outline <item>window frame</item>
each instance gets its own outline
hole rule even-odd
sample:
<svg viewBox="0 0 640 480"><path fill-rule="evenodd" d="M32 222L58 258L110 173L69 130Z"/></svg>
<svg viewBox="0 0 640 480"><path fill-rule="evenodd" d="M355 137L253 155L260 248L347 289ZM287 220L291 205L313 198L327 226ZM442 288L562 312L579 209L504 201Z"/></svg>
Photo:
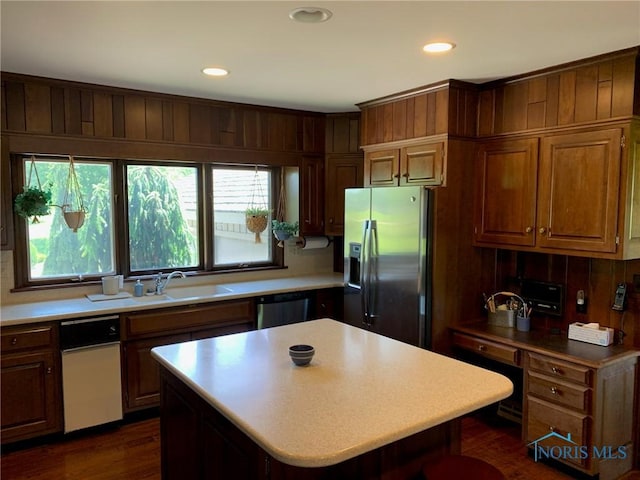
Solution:
<svg viewBox="0 0 640 480"><path fill-rule="evenodd" d="M216 272L227 272L266 269L271 268L274 264L281 265L283 260L282 258L277 258L280 249L276 248L277 242L271 233L270 219L266 231L270 236L272 257L271 261L255 262L248 264L239 264L233 267L228 264L215 266L215 253L214 249L215 241L215 217L213 197L213 170L217 168L224 169L234 169L252 172L256 169L270 172L270 186L269 197L271 200L271 210L275 211L278 200L276 194L280 189L275 187L279 180L279 170L272 167L264 166L210 163L207 168L210 181L209 188L206 192L211 198L206 204L211 208L206 217L212 222L208 229L210 236L207 251L210 257L210 270Z"/></svg>
<svg viewBox="0 0 640 480"><path fill-rule="evenodd" d="M211 275L286 268L284 264L284 249L277 247L277 240L269 234L273 256L271 261L233 266L214 266L214 239L213 184L212 171L216 167L253 169L257 166L251 164L129 158L123 159L108 157L73 155L75 159L84 162L93 161L112 164L112 179L114 230L114 250L115 274L122 274L128 279L148 278L158 272L167 273L179 268L172 268L131 271L128 242L129 237L127 176L126 171L128 165L156 166L187 166L196 168L199 209L197 216L199 237L197 243L200 254L199 264L194 267L178 269L191 275ZM103 274L70 278L30 279L27 236L27 219L17 216L13 211L13 199L18 192L22 191L25 169L22 159L32 153L12 153L10 157L12 173L11 192L11 211L14 223L13 233L14 239L13 259L14 263L14 291L79 286L99 283ZM280 166L257 165L261 169L271 171L271 208L275 209L280 185ZM66 155L55 154L33 153L35 159L61 158ZM120 236L116 232L124 232Z"/></svg>

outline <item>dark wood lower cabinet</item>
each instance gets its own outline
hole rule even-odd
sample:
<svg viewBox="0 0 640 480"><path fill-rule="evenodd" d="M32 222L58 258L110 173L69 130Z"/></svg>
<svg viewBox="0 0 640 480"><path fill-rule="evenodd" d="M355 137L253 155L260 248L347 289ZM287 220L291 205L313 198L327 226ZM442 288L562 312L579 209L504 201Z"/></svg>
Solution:
<svg viewBox="0 0 640 480"><path fill-rule="evenodd" d="M456 419L332 466L317 468L302 468L285 464L273 458L208 403L165 368L160 366L161 378L161 436L162 480L218 479L255 480L334 480L349 479L370 480L383 478L387 480L407 480L419 477L422 464L449 453L460 453L460 420Z"/></svg>
<svg viewBox="0 0 640 480"><path fill-rule="evenodd" d="M47 434L61 432L63 424L60 364L57 342L57 326L53 324L42 324L7 328L2 330L1 385L1 440L3 444L28 439Z"/></svg>
<svg viewBox="0 0 640 480"><path fill-rule="evenodd" d="M254 328L255 324L254 302L250 299L233 301L139 312L126 313L121 315L121 326L124 333L122 350L124 399L124 409L125 413L158 406L160 402L160 380L158 363L150 356L153 347L248 331Z"/></svg>

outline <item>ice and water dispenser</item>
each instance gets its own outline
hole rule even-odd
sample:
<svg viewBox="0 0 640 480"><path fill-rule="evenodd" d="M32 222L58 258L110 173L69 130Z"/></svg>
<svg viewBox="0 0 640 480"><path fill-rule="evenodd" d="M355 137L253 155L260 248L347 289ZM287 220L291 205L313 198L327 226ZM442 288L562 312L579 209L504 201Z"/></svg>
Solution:
<svg viewBox="0 0 640 480"><path fill-rule="evenodd" d="M352 241L349 245L348 285L352 287L360 288L361 254L361 249L362 245L359 243L353 243Z"/></svg>

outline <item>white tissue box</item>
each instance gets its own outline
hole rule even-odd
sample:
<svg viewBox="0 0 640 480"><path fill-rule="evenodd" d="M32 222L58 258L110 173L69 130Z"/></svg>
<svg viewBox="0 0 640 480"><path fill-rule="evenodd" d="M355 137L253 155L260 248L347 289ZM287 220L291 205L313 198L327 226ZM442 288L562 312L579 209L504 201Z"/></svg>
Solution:
<svg viewBox="0 0 640 480"><path fill-rule="evenodd" d="M607 346L612 344L614 340L614 329L607 327L602 327L597 323L591 323L587 324L576 322L569 325L568 338L574 340L590 343L602 346Z"/></svg>

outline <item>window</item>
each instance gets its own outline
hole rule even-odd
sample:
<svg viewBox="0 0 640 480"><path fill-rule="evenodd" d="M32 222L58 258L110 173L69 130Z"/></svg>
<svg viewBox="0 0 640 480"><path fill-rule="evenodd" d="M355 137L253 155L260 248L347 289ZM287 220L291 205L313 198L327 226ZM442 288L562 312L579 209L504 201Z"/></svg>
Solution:
<svg viewBox="0 0 640 480"><path fill-rule="evenodd" d="M76 172L87 213L84 225L75 232L67 227L60 208L51 207L49 215L39 217L39 222L21 221L16 222L15 254L17 262L15 287L20 288L36 285L56 284L98 279L102 276L121 273L127 276L144 276L162 271L214 272L256 268L269 268L283 265L283 250L276 248L270 224L275 209L274 200L278 177L276 168L180 162L74 158ZM41 185L45 187L51 184L52 204L61 205L66 191L69 162L67 157L48 155L36 155L35 164ZM29 175L31 156L24 155L13 158L22 180L14 180L14 194L26 184L33 186L38 184L35 174ZM247 222L247 210L251 208L263 210L266 215L255 221Z"/></svg>
<svg viewBox="0 0 640 480"><path fill-rule="evenodd" d="M212 167L213 185L213 209L214 243L213 247L214 259L214 267L237 265L264 264L272 261L272 250L273 246L270 221L272 208L271 192L272 188L272 175L270 170L262 169L219 167ZM251 215L256 213L265 215Z"/></svg>
<svg viewBox="0 0 640 480"><path fill-rule="evenodd" d="M200 257L198 249L198 173L196 167L188 166L159 166L127 165L128 246L130 267L131 272L170 269L189 269L200 265Z"/></svg>
<svg viewBox="0 0 640 480"><path fill-rule="evenodd" d="M115 272L113 217L112 164L93 161L89 163L75 159L75 167L84 204L88 211L84 224L77 232L73 232L65 223L61 208L51 207L49 215L40 216L34 221L30 218L27 223L28 267L28 278L32 281L110 274ZM24 157L22 161L25 174L24 184L28 186L37 186L39 180L43 188L51 187L53 205L63 205L66 190L69 167L69 159L41 158L34 159L34 167L37 174L31 172L31 157Z"/></svg>

